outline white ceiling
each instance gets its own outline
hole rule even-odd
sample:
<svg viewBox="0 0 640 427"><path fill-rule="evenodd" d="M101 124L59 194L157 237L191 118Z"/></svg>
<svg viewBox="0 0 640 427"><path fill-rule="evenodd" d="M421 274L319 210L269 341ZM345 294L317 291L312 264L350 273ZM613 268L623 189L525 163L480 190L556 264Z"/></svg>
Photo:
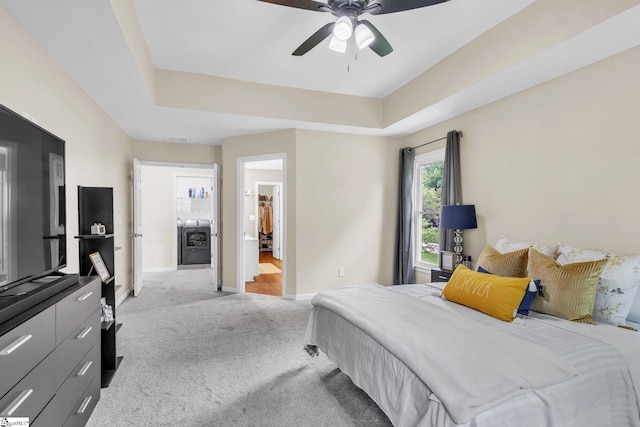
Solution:
<svg viewBox="0 0 640 427"><path fill-rule="evenodd" d="M133 0L139 23L155 68L182 71L274 85L377 98L383 98L486 31L531 4L535 0L454 0L434 6L387 15L365 16L386 36L395 51L382 59L368 49L343 55L330 51L326 40L301 58L290 53L317 29L334 19L330 14L297 9L251 0ZM640 43L637 34L640 11L637 7L533 58L498 74L484 82L383 129L352 128L335 125L162 107L155 105L137 67L108 0L0 0L0 4L14 16L85 91L134 139L156 141L177 138L205 144L220 144L223 137L290 128L297 128L381 135L402 136L576 69ZM568 50L572 60L565 61Z"/></svg>

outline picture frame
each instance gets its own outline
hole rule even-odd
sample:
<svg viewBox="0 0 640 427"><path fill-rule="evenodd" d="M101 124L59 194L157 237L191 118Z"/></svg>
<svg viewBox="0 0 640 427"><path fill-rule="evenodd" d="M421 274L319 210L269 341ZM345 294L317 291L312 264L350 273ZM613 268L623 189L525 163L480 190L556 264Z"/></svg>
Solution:
<svg viewBox="0 0 640 427"><path fill-rule="evenodd" d="M100 277L103 283L105 283L111 277L109 272L99 252L96 252L89 254L90 259L95 270Z"/></svg>
<svg viewBox="0 0 640 427"><path fill-rule="evenodd" d="M454 252L446 251L441 251L440 254L440 264L439 266L441 270L446 271L452 272L454 269L454 264L455 256Z"/></svg>

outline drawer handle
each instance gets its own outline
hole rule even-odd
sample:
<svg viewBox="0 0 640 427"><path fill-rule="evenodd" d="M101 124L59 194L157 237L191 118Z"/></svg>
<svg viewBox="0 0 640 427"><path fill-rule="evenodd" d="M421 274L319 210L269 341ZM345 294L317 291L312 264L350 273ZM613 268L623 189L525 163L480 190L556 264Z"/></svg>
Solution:
<svg viewBox="0 0 640 427"><path fill-rule="evenodd" d="M87 327L82 333L77 336L77 339L82 339L86 337L92 329L92 327Z"/></svg>
<svg viewBox="0 0 640 427"><path fill-rule="evenodd" d="M92 364L94 362L90 361L89 361L85 363L85 364L78 373L77 376L81 376L85 375L88 370Z"/></svg>
<svg viewBox="0 0 640 427"><path fill-rule="evenodd" d="M446 276L439 275L438 278L441 279L446 280L449 278Z"/></svg>
<svg viewBox="0 0 640 427"><path fill-rule="evenodd" d="M81 301L80 302L85 300L94 293L91 291L81 296L76 300L79 301Z"/></svg>
<svg viewBox="0 0 640 427"><path fill-rule="evenodd" d="M0 352L0 355L8 355L10 354L24 344L33 337L31 336L33 335L26 335L19 338Z"/></svg>
<svg viewBox="0 0 640 427"><path fill-rule="evenodd" d="M77 412L77 414L81 414L84 413L92 399L92 396L89 396L85 397Z"/></svg>
<svg viewBox="0 0 640 427"><path fill-rule="evenodd" d="M21 392L19 396L8 406L6 410L2 412L3 416L12 416L13 414L32 393L34 389L28 389L30 390L25 390Z"/></svg>

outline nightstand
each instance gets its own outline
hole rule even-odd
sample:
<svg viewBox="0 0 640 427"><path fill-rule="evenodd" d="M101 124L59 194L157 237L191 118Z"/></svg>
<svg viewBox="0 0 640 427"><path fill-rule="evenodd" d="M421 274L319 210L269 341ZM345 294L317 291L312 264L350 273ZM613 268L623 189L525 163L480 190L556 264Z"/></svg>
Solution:
<svg viewBox="0 0 640 427"><path fill-rule="evenodd" d="M442 270L438 268L432 268L431 271L431 282L447 282L450 278L452 274L452 272Z"/></svg>

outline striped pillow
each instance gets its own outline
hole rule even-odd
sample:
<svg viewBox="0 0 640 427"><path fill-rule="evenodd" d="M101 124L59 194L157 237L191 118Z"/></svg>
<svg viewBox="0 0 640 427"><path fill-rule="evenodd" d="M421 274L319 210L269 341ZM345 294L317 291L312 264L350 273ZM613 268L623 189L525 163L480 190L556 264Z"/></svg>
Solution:
<svg viewBox="0 0 640 427"><path fill-rule="evenodd" d="M530 249L529 258L529 274L535 279L541 280L542 294L535 297L530 309L580 323L594 323L592 316L597 286L600 276L608 261L604 259L595 261L583 262L561 265L551 258L534 249Z"/></svg>
<svg viewBox="0 0 640 427"><path fill-rule="evenodd" d="M503 254L490 245L487 245L483 250L478 258L477 267L481 267L485 270L497 275L505 277L516 277L521 278L527 276L527 268L529 248L526 248Z"/></svg>

